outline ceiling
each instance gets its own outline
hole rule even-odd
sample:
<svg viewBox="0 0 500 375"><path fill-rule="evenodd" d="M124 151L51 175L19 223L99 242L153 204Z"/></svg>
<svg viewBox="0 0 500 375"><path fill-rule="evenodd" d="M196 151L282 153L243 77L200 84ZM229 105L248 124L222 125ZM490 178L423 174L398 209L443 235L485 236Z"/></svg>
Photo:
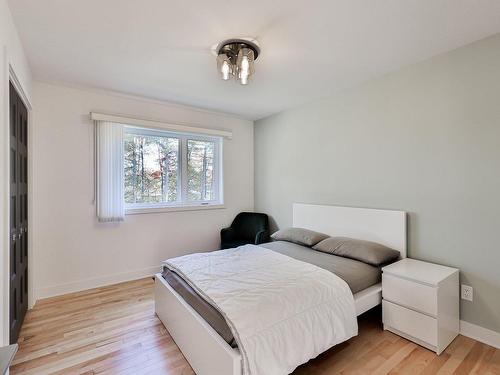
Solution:
<svg viewBox="0 0 500 375"><path fill-rule="evenodd" d="M95 87L231 113L250 119L257 119L354 86L370 78L500 32L500 0L254 0L250 1L228 0L9 0L9 5L25 48L35 79ZM232 37L255 37L259 42L263 51L256 63L256 74L252 83L247 86L219 80L215 59L210 52L210 47L220 41Z"/></svg>

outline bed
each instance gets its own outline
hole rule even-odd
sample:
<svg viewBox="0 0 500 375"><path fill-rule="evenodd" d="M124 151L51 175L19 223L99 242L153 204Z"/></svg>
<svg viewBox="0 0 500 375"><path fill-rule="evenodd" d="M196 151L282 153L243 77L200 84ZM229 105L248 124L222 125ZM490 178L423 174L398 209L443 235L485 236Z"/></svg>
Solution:
<svg viewBox="0 0 500 375"><path fill-rule="evenodd" d="M182 279L173 274L167 275L157 274L155 285L155 307L157 315L166 327L192 367L198 375L242 375L242 356L233 339L229 328L214 329L207 321L202 315L200 308L193 307L188 288L182 286ZM333 236L342 236L377 242L398 250L402 257L406 257L406 213L399 211L381 210L295 203L293 207L293 226L306 228ZM357 316L381 303L381 283L373 284L373 280L363 288L363 283L348 283L353 293L356 313ZM278 253L283 244L273 243L266 245ZM298 248L294 250L289 248L285 251L295 251L299 258L305 253ZM374 278L368 274L367 279Z"/></svg>

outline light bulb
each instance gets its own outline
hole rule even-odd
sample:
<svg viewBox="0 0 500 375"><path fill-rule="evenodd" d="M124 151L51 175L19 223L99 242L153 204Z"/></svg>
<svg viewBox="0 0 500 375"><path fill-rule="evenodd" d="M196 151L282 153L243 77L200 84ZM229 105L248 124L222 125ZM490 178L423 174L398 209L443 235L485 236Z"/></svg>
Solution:
<svg viewBox="0 0 500 375"><path fill-rule="evenodd" d="M248 72L249 68L249 61L247 56L243 56L241 63L241 70L247 72Z"/></svg>
<svg viewBox="0 0 500 375"><path fill-rule="evenodd" d="M227 61L224 61L222 64L221 71L223 81L224 80L228 80L230 77L230 73L231 69Z"/></svg>
<svg viewBox="0 0 500 375"><path fill-rule="evenodd" d="M240 84L244 85L248 84L250 79L253 74L254 70L253 64L254 60L254 52L249 48L243 48L239 51L236 65L237 71L237 76Z"/></svg>
<svg viewBox="0 0 500 375"><path fill-rule="evenodd" d="M217 66L223 80L229 80L233 71L233 67L231 63L230 58L225 54L219 54L217 58Z"/></svg>

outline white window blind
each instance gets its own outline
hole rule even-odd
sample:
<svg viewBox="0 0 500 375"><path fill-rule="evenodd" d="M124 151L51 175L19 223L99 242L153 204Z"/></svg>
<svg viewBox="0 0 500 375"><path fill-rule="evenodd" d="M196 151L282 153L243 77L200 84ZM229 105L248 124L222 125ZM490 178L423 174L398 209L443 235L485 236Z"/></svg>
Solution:
<svg viewBox="0 0 500 375"><path fill-rule="evenodd" d="M123 146L124 126L117 123L101 121L96 121L96 138L97 143L96 147L97 169L96 173L97 181L97 217L100 222L115 222L124 220L124 209Z"/></svg>

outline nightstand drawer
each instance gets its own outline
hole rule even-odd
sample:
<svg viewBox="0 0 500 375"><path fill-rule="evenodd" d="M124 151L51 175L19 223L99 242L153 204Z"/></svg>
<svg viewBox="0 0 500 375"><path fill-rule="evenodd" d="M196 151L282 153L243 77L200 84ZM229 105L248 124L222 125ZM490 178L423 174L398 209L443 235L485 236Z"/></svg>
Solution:
<svg viewBox="0 0 500 375"><path fill-rule="evenodd" d="M383 289L383 298L394 303L411 308L416 310L433 316L437 316L437 288L390 275L384 273L382 277Z"/></svg>
<svg viewBox="0 0 500 375"><path fill-rule="evenodd" d="M431 317L392 303L384 300L383 303L383 319L384 327L390 330L392 328L403 333L426 343L432 346L437 346L437 319Z"/></svg>

